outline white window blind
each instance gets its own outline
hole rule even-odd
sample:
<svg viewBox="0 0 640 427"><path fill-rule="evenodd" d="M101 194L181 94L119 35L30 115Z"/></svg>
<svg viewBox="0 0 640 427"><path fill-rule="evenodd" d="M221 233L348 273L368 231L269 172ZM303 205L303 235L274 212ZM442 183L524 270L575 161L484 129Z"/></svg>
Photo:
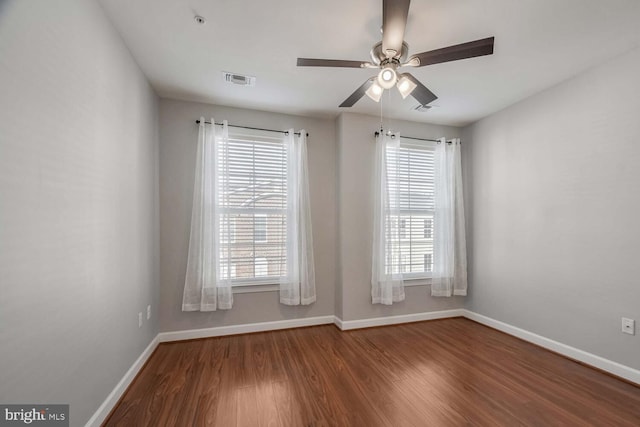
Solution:
<svg viewBox="0 0 640 427"><path fill-rule="evenodd" d="M254 214L254 241L257 243L267 243L267 216L263 214Z"/></svg>
<svg viewBox="0 0 640 427"><path fill-rule="evenodd" d="M405 279L430 277L433 263L434 182L434 158L435 144L423 141L417 142L401 138L399 153L392 149L387 150L387 169L388 175L389 197L392 207L391 212L399 212L399 217L388 214L387 221L391 222L389 230L399 226L398 233L392 233L393 252L398 255L387 259L391 261L391 265L386 265L387 274L402 272Z"/></svg>
<svg viewBox="0 0 640 427"><path fill-rule="evenodd" d="M227 143L221 143L218 147L218 189L217 200L221 207L220 226L221 230L220 261L222 265L229 265L232 272L232 285L237 286L267 283L277 283L280 277L286 274L286 210L287 185L286 178L287 162L285 148L281 137L236 135L231 134Z"/></svg>

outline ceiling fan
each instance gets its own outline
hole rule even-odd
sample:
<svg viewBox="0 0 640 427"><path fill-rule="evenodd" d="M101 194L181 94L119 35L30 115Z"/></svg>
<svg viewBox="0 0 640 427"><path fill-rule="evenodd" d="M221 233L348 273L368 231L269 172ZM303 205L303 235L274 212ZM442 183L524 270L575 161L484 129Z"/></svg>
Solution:
<svg viewBox="0 0 640 427"><path fill-rule="evenodd" d="M395 85L404 99L410 94L424 107L438 98L410 73L398 73L398 69L402 67L418 67L493 54L494 37L482 39L434 50L408 56L408 46L404 39L405 29L411 0L383 0L383 10L382 41L374 45L370 52L371 62L347 60L297 58L297 66L364 68L380 69L378 75L370 78L366 81L342 103L339 107L351 107L366 94L375 102L379 102L384 89L390 89Z"/></svg>

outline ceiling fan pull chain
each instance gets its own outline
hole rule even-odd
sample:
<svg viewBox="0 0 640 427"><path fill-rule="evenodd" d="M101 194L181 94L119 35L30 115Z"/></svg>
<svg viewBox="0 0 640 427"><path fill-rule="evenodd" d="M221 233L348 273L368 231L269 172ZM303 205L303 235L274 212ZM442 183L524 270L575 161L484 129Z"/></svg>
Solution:
<svg viewBox="0 0 640 427"><path fill-rule="evenodd" d="M384 103L380 103L380 125L381 133L385 133L383 131L383 117L382 104Z"/></svg>

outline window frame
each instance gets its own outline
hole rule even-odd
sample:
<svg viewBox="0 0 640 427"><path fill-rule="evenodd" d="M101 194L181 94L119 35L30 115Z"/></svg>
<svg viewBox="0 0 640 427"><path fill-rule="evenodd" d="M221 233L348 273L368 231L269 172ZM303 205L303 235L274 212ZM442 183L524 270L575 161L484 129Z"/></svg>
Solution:
<svg viewBox="0 0 640 427"><path fill-rule="evenodd" d="M286 274L286 259L280 262L284 263L283 276L269 276L268 256L255 256L255 246L269 243L269 215L281 215L285 224L287 219L287 204L286 191L281 195L286 199L280 208L255 208L251 210L237 207L224 206L220 207L220 212L224 215L238 214L243 215L253 215L252 240L250 244L254 246L253 259L253 271L254 277L241 277L231 278L231 286L234 293L260 292L267 291L276 291L281 280ZM282 144L284 155L283 168L283 180L287 180L286 172L288 161L284 138L280 137L274 137L272 133L257 131L249 133L245 132L229 132L229 141L240 141L250 143L263 142ZM237 234L237 217L229 216L231 240L220 242L226 245L238 245ZM264 232L265 240L255 241L255 217L264 218ZM255 276L255 262L260 259L267 259L267 276ZM286 229L282 239L282 252L286 254ZM231 265L236 266L232 258ZM234 246L230 246L232 251Z"/></svg>
<svg viewBox="0 0 640 427"><path fill-rule="evenodd" d="M414 240L425 240L431 242L431 253L423 253L423 260L425 255L430 255L433 262L433 226L435 222L435 209L413 209L407 208L403 209L401 205L397 211L399 215L396 220L398 225L398 245L403 245L408 243L410 247L414 245ZM425 285L430 283L433 276L433 266L430 271L416 272L404 272L405 266L401 262L398 266L399 272L402 276L404 281L410 281L404 286L421 285ZM404 149L407 150L418 149L430 151L435 155L435 151L436 143L429 141L408 141L400 136L400 150ZM412 224L415 216L427 216L427 218L423 218L424 223L431 220L431 237L426 237L426 229L421 233L415 233L412 229ZM411 260L415 256L410 248L409 253L409 264L408 269L411 270ZM400 259L404 258L405 254L404 251L400 251ZM408 174L410 165L406 165ZM433 161L433 168L435 168L435 158ZM415 237L414 234L419 234L419 237ZM402 163L400 167L405 167Z"/></svg>

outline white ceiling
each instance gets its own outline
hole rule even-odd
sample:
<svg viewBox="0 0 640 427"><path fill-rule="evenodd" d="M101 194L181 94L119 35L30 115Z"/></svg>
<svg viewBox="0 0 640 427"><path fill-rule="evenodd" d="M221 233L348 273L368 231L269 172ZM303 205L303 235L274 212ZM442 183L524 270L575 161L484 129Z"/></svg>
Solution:
<svg viewBox="0 0 640 427"><path fill-rule="evenodd" d="M381 39L382 0L133 0L100 0L158 94L164 97L302 115L334 117L343 110L380 115L381 104L385 117L450 125L466 125L635 47L640 44L640 0L414 0L411 5L405 38L412 54L491 36L496 36L494 55L409 70L440 98L431 104L437 106L424 114L411 110L418 103L410 97L403 101L395 88L378 105L365 96L351 110L336 107L376 70L360 69L296 68L296 57L368 60L370 47ZM240 87L223 82L221 70L257 76L256 87ZM197 25L194 20L196 13L208 19L206 25Z"/></svg>

